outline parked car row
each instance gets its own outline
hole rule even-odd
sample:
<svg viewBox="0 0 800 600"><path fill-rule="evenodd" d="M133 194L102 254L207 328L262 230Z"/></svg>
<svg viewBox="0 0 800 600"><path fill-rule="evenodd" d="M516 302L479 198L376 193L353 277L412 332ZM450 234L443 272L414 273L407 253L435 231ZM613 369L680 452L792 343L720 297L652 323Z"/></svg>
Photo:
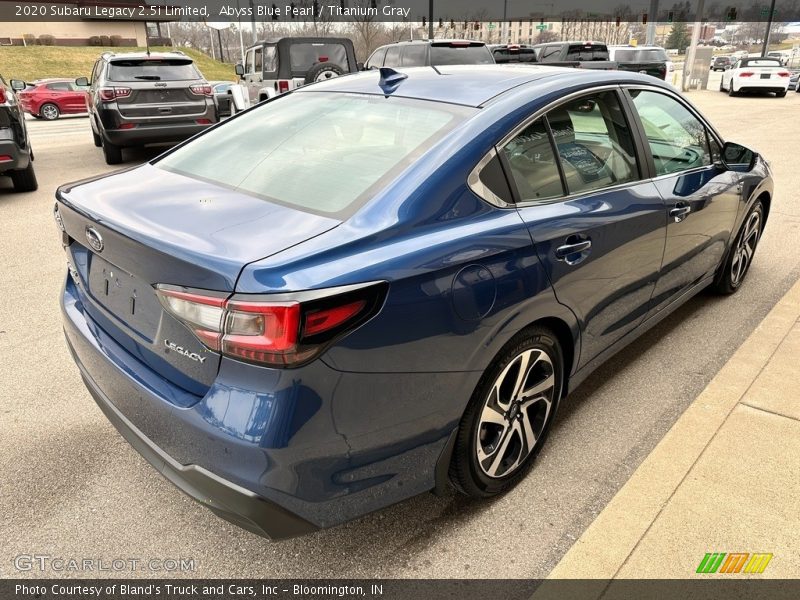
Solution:
<svg viewBox="0 0 800 600"><path fill-rule="evenodd" d="M719 90L728 92L731 97L740 93L749 92L774 93L778 98L786 96L792 74L777 58L763 57L747 57L738 59L730 68L725 70L720 80Z"/></svg>
<svg viewBox="0 0 800 600"><path fill-rule="evenodd" d="M33 164L34 156L27 131L23 110L16 96L16 91L13 86L7 84L1 73L0 76L0 175L10 176L15 192L24 192L35 191L38 186Z"/></svg>

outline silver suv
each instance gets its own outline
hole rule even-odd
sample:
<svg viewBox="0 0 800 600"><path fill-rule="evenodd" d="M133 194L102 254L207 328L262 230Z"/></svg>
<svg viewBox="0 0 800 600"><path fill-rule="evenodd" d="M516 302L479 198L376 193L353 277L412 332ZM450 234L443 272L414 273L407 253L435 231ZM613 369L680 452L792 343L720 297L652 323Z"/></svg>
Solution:
<svg viewBox="0 0 800 600"><path fill-rule="evenodd" d="M75 81L77 85L89 85L87 104L95 146L102 147L107 165L122 163L122 148L159 143L176 143L191 137L219 120L211 86L199 71L190 57L181 52L148 53L105 53L95 63L90 80L83 76Z"/></svg>

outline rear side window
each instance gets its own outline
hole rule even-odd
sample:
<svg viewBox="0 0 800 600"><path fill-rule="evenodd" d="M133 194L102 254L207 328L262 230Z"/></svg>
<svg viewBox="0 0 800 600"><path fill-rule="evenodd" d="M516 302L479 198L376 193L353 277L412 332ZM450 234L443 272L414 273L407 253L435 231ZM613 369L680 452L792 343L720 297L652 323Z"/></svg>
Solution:
<svg viewBox="0 0 800 600"><path fill-rule="evenodd" d="M52 83L46 85L47 89L55 91L71 91L71 88L68 82L58 82Z"/></svg>
<svg viewBox="0 0 800 600"><path fill-rule="evenodd" d="M337 64L346 71L350 70L346 49L344 45L333 43L291 43L289 51L291 70L294 73L304 73L317 63L326 62Z"/></svg>
<svg viewBox="0 0 800 600"><path fill-rule="evenodd" d="M154 163L157 167L215 183L295 208L328 215L342 215L352 211L418 158L437 141L477 109L405 98L317 92L287 95L246 113L186 144Z"/></svg>
<svg viewBox="0 0 800 600"><path fill-rule="evenodd" d="M400 46L394 46L387 49L384 66L389 67L396 67L400 66Z"/></svg>
<svg viewBox="0 0 800 600"><path fill-rule="evenodd" d="M568 49L566 60L571 61L605 61L609 60L609 53L607 47L601 44L571 44Z"/></svg>
<svg viewBox="0 0 800 600"><path fill-rule="evenodd" d="M108 77L109 81L124 82L147 81L168 81L191 80L202 78L190 59L126 59L124 60L115 60L109 64Z"/></svg>
<svg viewBox="0 0 800 600"><path fill-rule="evenodd" d="M649 146L653 156L657 175L665 175L712 164L709 150L706 128L686 107L673 98L661 93L639 90L630 90L636 109L644 128Z"/></svg>
<svg viewBox="0 0 800 600"><path fill-rule="evenodd" d="M485 45L463 44L439 44L433 43L431 47L430 61L432 66L457 65L482 64L493 64L494 60L490 51Z"/></svg>
<svg viewBox="0 0 800 600"><path fill-rule="evenodd" d="M589 95L569 102L556 108L547 115L556 146L569 194L586 192L638 180L639 174L632 135L615 92L611 91Z"/></svg>
<svg viewBox="0 0 800 600"><path fill-rule="evenodd" d="M562 196L564 192L557 159L545 124L543 119L538 119L526 128L503 148L503 153L510 168L511 174L518 191L522 203L546 200Z"/></svg>
<svg viewBox="0 0 800 600"><path fill-rule="evenodd" d="M615 60L625 62L659 62L668 60L666 53L663 49L654 48L656 49L619 49L615 51Z"/></svg>
<svg viewBox="0 0 800 600"><path fill-rule="evenodd" d="M425 66L427 50L426 45L420 44L414 44L412 45L408 45L403 49L402 58L402 66L410 67L421 66Z"/></svg>

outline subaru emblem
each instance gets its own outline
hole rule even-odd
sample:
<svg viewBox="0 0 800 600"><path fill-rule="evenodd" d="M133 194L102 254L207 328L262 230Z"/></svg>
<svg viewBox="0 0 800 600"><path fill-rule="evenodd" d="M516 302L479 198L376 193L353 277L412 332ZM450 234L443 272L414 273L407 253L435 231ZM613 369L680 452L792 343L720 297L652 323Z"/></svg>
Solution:
<svg viewBox="0 0 800 600"><path fill-rule="evenodd" d="M86 232L86 237L89 244L93 250L99 253L104 249L104 243L102 237L98 231L93 227L87 227Z"/></svg>

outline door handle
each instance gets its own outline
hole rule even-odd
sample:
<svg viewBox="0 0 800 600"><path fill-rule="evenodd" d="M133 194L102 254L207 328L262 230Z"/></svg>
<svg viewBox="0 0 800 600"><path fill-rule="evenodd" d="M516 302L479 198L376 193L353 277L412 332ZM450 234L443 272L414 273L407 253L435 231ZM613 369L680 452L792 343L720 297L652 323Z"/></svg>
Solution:
<svg viewBox="0 0 800 600"><path fill-rule="evenodd" d="M556 258L565 262L570 265L576 264L584 259L586 256L574 256L577 255L581 255L589 251L592 245L591 240L587 239L574 242L570 242L568 237L568 243L558 247L555 251Z"/></svg>
<svg viewBox="0 0 800 600"><path fill-rule="evenodd" d="M688 215L691 211L691 207L680 201L673 209L669 211L669 215L674 219L674 222L678 223L684 220Z"/></svg>

